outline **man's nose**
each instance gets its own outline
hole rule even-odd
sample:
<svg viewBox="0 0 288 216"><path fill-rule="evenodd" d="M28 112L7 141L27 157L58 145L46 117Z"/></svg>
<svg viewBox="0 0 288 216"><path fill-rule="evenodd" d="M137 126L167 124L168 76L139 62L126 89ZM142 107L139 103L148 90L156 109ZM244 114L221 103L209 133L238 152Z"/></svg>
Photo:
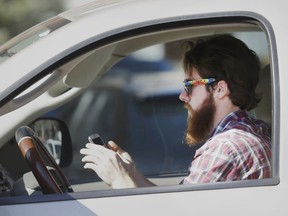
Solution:
<svg viewBox="0 0 288 216"><path fill-rule="evenodd" d="M191 99L189 95L188 95L184 89L183 89L180 94L179 97L180 100L184 102L189 102Z"/></svg>

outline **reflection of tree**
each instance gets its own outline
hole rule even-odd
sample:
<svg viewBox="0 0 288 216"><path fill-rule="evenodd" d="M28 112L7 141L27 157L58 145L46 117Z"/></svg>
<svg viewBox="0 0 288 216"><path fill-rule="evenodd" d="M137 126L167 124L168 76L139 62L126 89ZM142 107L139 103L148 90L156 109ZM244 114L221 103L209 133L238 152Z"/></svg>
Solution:
<svg viewBox="0 0 288 216"><path fill-rule="evenodd" d="M62 1L56 0L40 0L42 1L36 0L0 0L0 44L1 44L9 39L14 36L34 25L55 15L63 11L63 6Z"/></svg>
<svg viewBox="0 0 288 216"><path fill-rule="evenodd" d="M62 135L59 123L58 121L50 119L37 119L31 126L35 133L35 134L40 140L46 148L48 151L58 164L60 163L61 152L62 144Z"/></svg>

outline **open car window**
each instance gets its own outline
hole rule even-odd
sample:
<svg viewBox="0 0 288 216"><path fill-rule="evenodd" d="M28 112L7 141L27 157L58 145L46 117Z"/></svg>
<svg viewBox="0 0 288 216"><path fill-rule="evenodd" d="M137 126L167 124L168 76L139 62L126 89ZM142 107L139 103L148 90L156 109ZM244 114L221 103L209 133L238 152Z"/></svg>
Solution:
<svg viewBox="0 0 288 216"><path fill-rule="evenodd" d="M186 130L186 124L187 112L179 98L184 77L181 60L184 48L183 43L188 40L197 40L215 35L199 31L196 37L188 37L159 43L139 49L124 48L127 43L119 47L133 50L115 64L84 92L72 101L49 113L47 115L59 118L65 121L69 127L72 139L74 155L72 165L64 169L70 181L76 184L81 183L96 183L89 190L106 188L94 172L84 169L79 151L87 142L87 137L95 132L100 134L105 142L112 140L119 144L122 148L131 154L139 170L152 181L158 185L177 185L187 175L188 167L193 159L197 147L188 147L183 138ZM271 82L269 52L267 40L264 32L257 28L242 28L237 24L230 24L228 33L244 41L250 49L255 50L261 61L261 75L258 90L264 94L263 99L258 108L252 111L250 115L262 119L271 125L272 111L271 87L266 87Z"/></svg>

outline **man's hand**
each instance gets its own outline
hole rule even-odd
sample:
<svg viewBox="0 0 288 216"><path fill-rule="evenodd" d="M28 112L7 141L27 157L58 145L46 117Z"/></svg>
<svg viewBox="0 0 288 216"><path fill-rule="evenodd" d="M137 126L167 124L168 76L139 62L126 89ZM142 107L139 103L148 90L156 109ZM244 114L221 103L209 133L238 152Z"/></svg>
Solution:
<svg viewBox="0 0 288 216"><path fill-rule="evenodd" d="M115 142L109 141L108 144L109 149L102 146L90 143L86 143L86 148L81 149L80 152L81 154L85 155L81 161L85 163L84 168L86 169L90 169L94 170L101 179L113 188L136 187L136 184L133 179L134 173L136 173L135 165L130 155L126 152L121 149Z"/></svg>

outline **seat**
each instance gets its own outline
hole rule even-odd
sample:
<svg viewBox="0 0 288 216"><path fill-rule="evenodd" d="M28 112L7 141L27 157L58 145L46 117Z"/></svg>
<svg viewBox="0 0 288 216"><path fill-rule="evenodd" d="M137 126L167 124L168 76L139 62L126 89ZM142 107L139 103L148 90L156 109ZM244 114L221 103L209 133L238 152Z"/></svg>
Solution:
<svg viewBox="0 0 288 216"><path fill-rule="evenodd" d="M257 87L256 90L257 93L262 93L262 99L256 108L255 107L254 113L255 117L264 121L270 125L272 125L272 97L271 78L270 65L266 65L260 72L259 77L259 82Z"/></svg>

